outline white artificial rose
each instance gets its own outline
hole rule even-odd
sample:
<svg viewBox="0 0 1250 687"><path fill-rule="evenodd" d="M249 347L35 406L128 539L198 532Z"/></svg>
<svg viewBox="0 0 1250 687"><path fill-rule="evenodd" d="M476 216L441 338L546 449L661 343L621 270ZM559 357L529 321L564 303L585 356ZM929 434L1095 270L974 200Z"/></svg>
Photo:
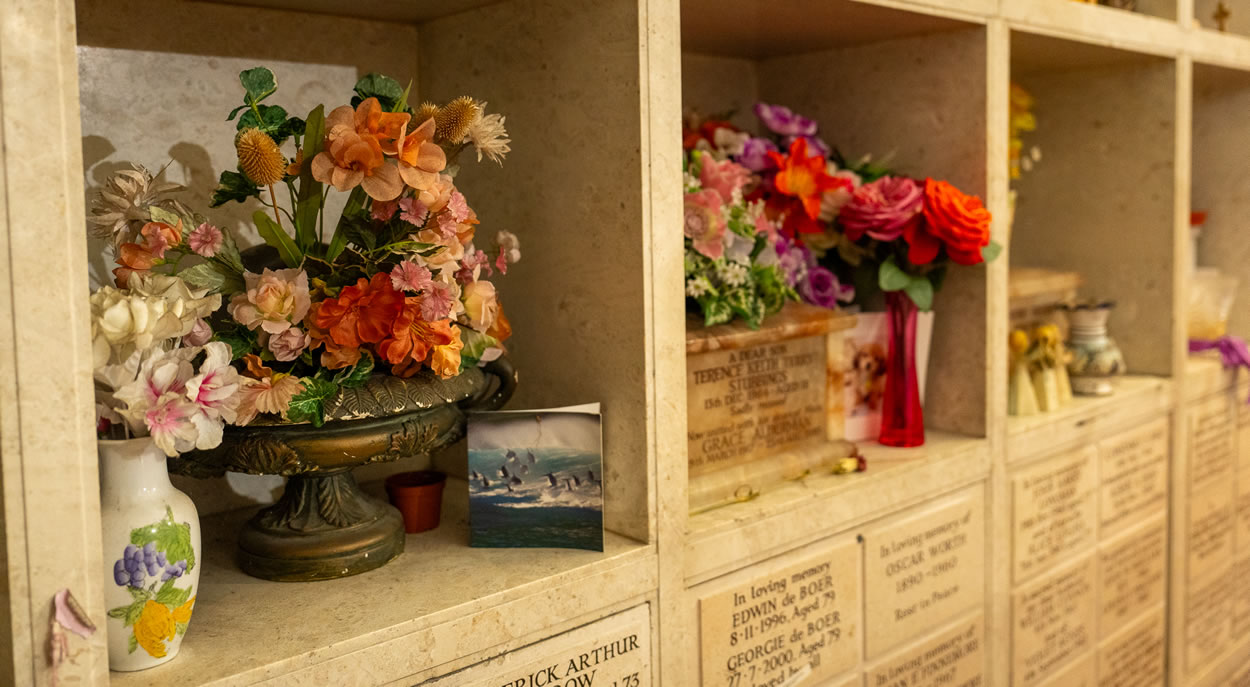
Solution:
<svg viewBox="0 0 1250 687"><path fill-rule="evenodd" d="M182 337L191 331L199 319L207 317L221 306L220 294L208 295L207 290L191 290L183 280L173 276L156 274L141 275L137 273L130 275L127 290L104 286L90 296L92 321L93 357L98 367L107 362L120 362L136 351L146 351L171 339ZM104 355L106 348L110 355Z"/></svg>

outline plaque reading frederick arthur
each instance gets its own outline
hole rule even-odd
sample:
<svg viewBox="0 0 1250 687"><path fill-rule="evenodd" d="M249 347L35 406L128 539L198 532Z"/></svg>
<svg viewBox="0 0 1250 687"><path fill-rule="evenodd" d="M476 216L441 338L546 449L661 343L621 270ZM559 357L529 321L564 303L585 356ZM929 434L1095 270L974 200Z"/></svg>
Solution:
<svg viewBox="0 0 1250 687"><path fill-rule="evenodd" d="M875 658L902 642L920 637L923 633L984 602L984 501L980 490L947 505L922 511L893 524L883 526L864 535L866 605L868 614L866 621L868 658Z"/></svg>
<svg viewBox="0 0 1250 687"><path fill-rule="evenodd" d="M1155 612L1147 615L1119 634L1103 642L1099 652L1099 687L1136 687L1144 685L1163 685L1165 680L1165 620L1162 606Z"/></svg>
<svg viewBox="0 0 1250 687"><path fill-rule="evenodd" d="M984 687L986 683L984 675L985 661L983 622L983 614L978 614L972 618L939 632L926 641L898 652L869 669L866 676L867 687Z"/></svg>
<svg viewBox="0 0 1250 687"><path fill-rule="evenodd" d="M1013 627L1012 644L1012 684L1016 687L1031 687L1038 684L1091 647L1096 626L1096 605L1094 599L1094 586L1096 578L1095 560L1091 555L1078 564L1065 568L1022 587L1013 595L1012 606Z"/></svg>
<svg viewBox="0 0 1250 687"><path fill-rule="evenodd" d="M857 665L860 657L860 545L851 539L806 560L759 572L753 579L700 599L700 620L702 685L721 687L775 687L810 666L811 672L804 683L813 684L844 672ZM767 569L768 562L755 567Z"/></svg>
<svg viewBox="0 0 1250 687"><path fill-rule="evenodd" d="M824 335L789 340L746 348L706 352L687 356L688 422L688 455L690 476L694 476L742 464L796 445L806 440L824 438L826 430L827 341Z"/></svg>
<svg viewBox="0 0 1250 687"><path fill-rule="evenodd" d="M1161 516L1153 522L1100 546L1100 560L1102 591L1100 598L1100 633L1105 638L1151 607L1162 604L1165 598L1165 568L1167 560L1167 531L1165 519Z"/></svg>
<svg viewBox="0 0 1250 687"><path fill-rule="evenodd" d="M1097 516L1096 505L1095 448L1091 446L1077 452L1073 455L1049 459L1014 478L1013 509L1014 516L1013 539L1014 581L1018 583L1051 568L1055 563L1093 545Z"/></svg>
<svg viewBox="0 0 1250 687"><path fill-rule="evenodd" d="M650 622L648 606L643 605L523 648L506 653L447 676L421 684L442 687L649 687L652 683Z"/></svg>

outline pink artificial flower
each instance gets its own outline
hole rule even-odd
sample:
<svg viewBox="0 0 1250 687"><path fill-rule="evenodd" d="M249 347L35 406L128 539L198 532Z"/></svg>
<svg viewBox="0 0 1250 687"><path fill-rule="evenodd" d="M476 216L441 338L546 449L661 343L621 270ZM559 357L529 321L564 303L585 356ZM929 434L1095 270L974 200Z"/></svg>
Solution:
<svg viewBox="0 0 1250 687"><path fill-rule="evenodd" d="M704 155L701 160L700 180L704 189L710 189L716 191L720 196L724 204L732 203L735 192L739 191L750 181L750 172L744 167L730 160L717 161L710 156Z"/></svg>
<svg viewBox="0 0 1250 687"><path fill-rule="evenodd" d="M430 270L411 261L404 261L397 264L392 270L390 274L393 288L398 291L420 292L430 288L432 277Z"/></svg>
<svg viewBox="0 0 1250 687"><path fill-rule="evenodd" d="M174 245L175 241L171 242L170 237L166 231L162 231L161 228L169 226L162 223L156 222L149 222L142 227L141 234L145 240L145 246L148 252L157 258L163 258L166 250Z"/></svg>
<svg viewBox="0 0 1250 687"><path fill-rule="evenodd" d="M303 382L294 376L279 373L257 380L241 377L244 382L244 387L240 392L238 411L236 425L248 425L260 412L276 414L286 419L291 399L303 390Z"/></svg>
<svg viewBox="0 0 1250 687"><path fill-rule="evenodd" d="M262 274L244 272L246 291L234 294L228 307L228 312L235 320L253 330L259 327L269 334L277 334L302 321L311 304L307 273L297 267L273 271L266 267Z"/></svg>
<svg viewBox="0 0 1250 687"><path fill-rule="evenodd" d="M924 191L922 185L909 178L886 176L857 188L850 201L840 210L839 221L848 239L857 241L865 234L880 241L893 241L902 236L907 226L917 221L924 206Z"/></svg>
<svg viewBox="0 0 1250 687"><path fill-rule="evenodd" d="M311 338L308 333L297 327L291 327L278 334L270 336L267 345L268 349L272 352L278 361L287 362L297 359L311 343Z"/></svg>
<svg viewBox="0 0 1250 687"><path fill-rule="evenodd" d="M199 374L186 381L186 398L196 405L210 419L222 418L227 422L233 422L236 416L240 383L238 373L231 364L232 351L229 345L223 342L210 342L203 347L206 355L204 362L200 365Z"/></svg>
<svg viewBox="0 0 1250 687"><path fill-rule="evenodd" d="M417 226L423 226L428 218L429 212L428 208L421 200L410 197L406 197L399 200L398 203L400 210L400 218L404 221Z"/></svg>
<svg viewBox="0 0 1250 687"><path fill-rule="evenodd" d="M196 254L206 258L211 258L222 248L224 241L224 233L215 226L205 222L192 231L187 240L190 247Z"/></svg>
<svg viewBox="0 0 1250 687"><path fill-rule="evenodd" d="M723 238L727 228L727 223L722 211L722 201L719 192L709 189L685 194L684 235L692 240L694 249L708 258L717 259L723 256L724 251Z"/></svg>
<svg viewBox="0 0 1250 687"><path fill-rule="evenodd" d="M499 253L495 260L495 268L503 275L507 275L507 268L508 264L507 259L507 252L502 248L500 248Z"/></svg>
<svg viewBox="0 0 1250 687"><path fill-rule="evenodd" d="M386 222L393 218L399 207L399 202L394 200L386 201L378 201L374 200L371 206L371 218L376 221Z"/></svg>
<svg viewBox="0 0 1250 687"><path fill-rule="evenodd" d="M446 284L436 282L431 284L421 301L420 306L421 318L429 323L447 318L451 311L456 298L450 286Z"/></svg>
<svg viewBox="0 0 1250 687"><path fill-rule="evenodd" d="M447 208L458 223L462 223L471 217L471 211L463 194L458 191L453 191L448 201Z"/></svg>
<svg viewBox="0 0 1250 687"><path fill-rule="evenodd" d="M778 241L780 234L775 223L770 220L762 210L756 214L754 221L754 227L757 234L762 234L766 236L770 244L774 244Z"/></svg>
<svg viewBox="0 0 1250 687"><path fill-rule="evenodd" d="M178 393L168 393L161 396L144 414L144 423L153 441L167 456L172 457L196 447L199 430L193 420L200 412L197 406Z"/></svg>
<svg viewBox="0 0 1250 687"><path fill-rule="evenodd" d="M455 219L451 212L443 212L437 216L437 229L441 237L445 240L450 240L458 235L459 224Z"/></svg>
<svg viewBox="0 0 1250 687"><path fill-rule="evenodd" d="M417 190L417 200L432 212L441 211L449 201L451 193L455 190L453 178L447 174L439 174L437 179L428 189Z"/></svg>
<svg viewBox="0 0 1250 687"><path fill-rule="evenodd" d="M193 347L206 345L214 335L210 325L203 319L201 318L196 320L190 332L181 339L184 346Z"/></svg>
<svg viewBox="0 0 1250 687"><path fill-rule="evenodd" d="M484 252L480 250L475 251L466 251L466 255L462 262L462 268L456 272L456 278L460 283L465 284L477 280L479 276L481 269L485 268L489 277L493 274L488 258Z"/></svg>

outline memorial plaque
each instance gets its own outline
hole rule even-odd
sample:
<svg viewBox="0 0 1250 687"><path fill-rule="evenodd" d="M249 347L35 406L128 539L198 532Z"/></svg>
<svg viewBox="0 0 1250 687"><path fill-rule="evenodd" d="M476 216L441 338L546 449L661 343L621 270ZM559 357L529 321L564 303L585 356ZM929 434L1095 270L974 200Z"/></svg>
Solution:
<svg viewBox="0 0 1250 687"><path fill-rule="evenodd" d="M1246 665L1233 674L1229 681L1228 687L1250 687L1250 665Z"/></svg>
<svg viewBox="0 0 1250 687"><path fill-rule="evenodd" d="M918 638L926 631L984 603L985 551L984 499L980 490L947 505L928 509L863 534L866 565L867 650L869 658L876 658L902 642Z"/></svg>
<svg viewBox="0 0 1250 687"><path fill-rule="evenodd" d="M1169 466L1165 461L1140 466L1134 471L1111 480L1104 479L1100 491L1100 503L1101 533L1104 537L1167 510L1169 475Z"/></svg>
<svg viewBox="0 0 1250 687"><path fill-rule="evenodd" d="M866 687L984 687L987 683L985 676L984 625L982 613L939 632L929 639L899 652L868 669L866 676Z"/></svg>
<svg viewBox="0 0 1250 687"><path fill-rule="evenodd" d="M1237 491L1235 505L1235 549L1240 552L1250 550L1250 470L1239 470L1237 481Z"/></svg>
<svg viewBox="0 0 1250 687"><path fill-rule="evenodd" d="M1161 518L1153 523L1100 546L1100 575L1102 587L1100 598L1100 635L1105 638L1149 608L1165 602L1166 566L1168 558L1166 521Z"/></svg>
<svg viewBox="0 0 1250 687"><path fill-rule="evenodd" d="M1102 643L1099 652L1099 687L1131 687L1162 686L1165 681L1165 618L1162 605L1157 611L1146 615L1120 633Z"/></svg>
<svg viewBox="0 0 1250 687"><path fill-rule="evenodd" d="M1239 583L1234 586L1233 615L1231 632L1234 640L1244 639L1250 632L1250 586L1247 582L1250 578L1250 550L1242 550L1237 553L1239 557L1235 563L1234 572L1235 578Z"/></svg>
<svg viewBox="0 0 1250 687"><path fill-rule="evenodd" d="M1231 416L1230 399L1223 395L1217 395L1194 404L1189 411L1190 442L1190 493L1207 485L1219 482L1227 482L1231 476L1236 452L1234 428Z"/></svg>
<svg viewBox="0 0 1250 687"><path fill-rule="evenodd" d="M827 343L824 335L740 348L687 355L689 474L693 477L719 469L737 466L799 444L806 440L826 438Z"/></svg>
<svg viewBox="0 0 1250 687"><path fill-rule="evenodd" d="M852 539L802 561L760 574L747 582L700 598L700 609L702 685L726 687L775 687L810 666L812 670L805 683L813 684L849 670L859 663L861 596L861 554L859 544Z"/></svg>
<svg viewBox="0 0 1250 687"><path fill-rule="evenodd" d="M1232 603L1235 588L1232 567L1222 574L1216 575L1203 585L1191 585L1187 595L1185 617L1186 631L1186 671L1192 675L1198 673L1228 648L1231 639Z"/></svg>
<svg viewBox="0 0 1250 687"><path fill-rule="evenodd" d="M1097 680L1097 669L1096 654L1091 650L1074 662L1058 670L1053 677L1044 682L1040 687L1099 687Z"/></svg>
<svg viewBox="0 0 1250 687"><path fill-rule="evenodd" d="M1015 477L1013 481L1013 561L1014 581L1018 583L1050 568L1058 561L1091 546L1094 541L1097 518L1096 503L1095 448L1091 446L1073 455L1049 459Z"/></svg>
<svg viewBox="0 0 1250 687"><path fill-rule="evenodd" d="M1234 523L1233 498L1233 485L1223 482L1212 484L1198 492L1191 494L1186 542L1188 555L1188 579L1192 585L1195 580L1204 578L1216 571L1221 571L1231 565L1233 550Z"/></svg>
<svg viewBox="0 0 1250 687"><path fill-rule="evenodd" d="M469 667L463 670L421 684L436 687L645 687L652 685L651 642L648 606L643 605Z"/></svg>
<svg viewBox="0 0 1250 687"><path fill-rule="evenodd" d="M1012 643L1012 671L1014 687L1031 687L1040 683L1066 664L1076 659L1093 646L1097 619L1095 598L1096 562L1093 556L1087 556L1084 560L1021 587L1013 594L1012 607L1013 628Z"/></svg>
<svg viewBox="0 0 1250 687"><path fill-rule="evenodd" d="M1169 452L1169 426L1167 417L1162 417L1139 428L1119 434L1100 443L1099 449L1100 457L1101 478L1104 482L1114 480L1157 463L1166 463Z"/></svg>

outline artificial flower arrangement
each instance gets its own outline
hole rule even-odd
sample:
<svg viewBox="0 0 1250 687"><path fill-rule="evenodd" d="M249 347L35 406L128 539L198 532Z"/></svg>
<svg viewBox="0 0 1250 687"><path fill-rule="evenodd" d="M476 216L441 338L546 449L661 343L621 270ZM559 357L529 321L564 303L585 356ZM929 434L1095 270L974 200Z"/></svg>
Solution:
<svg viewBox="0 0 1250 687"><path fill-rule="evenodd" d="M498 231L490 255L474 244L478 218L454 183L455 160L467 147L500 164L510 148L502 115L485 113L485 103L464 96L444 105L409 106L409 91L388 77L370 73L356 84L351 102L327 112L320 104L303 119L268 101L278 89L273 72L260 66L240 73L244 102L226 117L236 124L237 171L223 171L209 207L257 199L267 208L253 213L255 226L273 255L254 265L231 236L172 197L182 188L159 181L140 166L114 175L92 206L93 235L110 240L116 256L116 288L106 285L92 295L93 333L103 433L150 434L168 455L219 445L224 423L324 422L323 403L344 387L360 386L375 372L409 377L423 371L446 379L501 355L511 329L489 277L520 259L517 237ZM326 217L330 191L348 194L340 217Z"/></svg>

